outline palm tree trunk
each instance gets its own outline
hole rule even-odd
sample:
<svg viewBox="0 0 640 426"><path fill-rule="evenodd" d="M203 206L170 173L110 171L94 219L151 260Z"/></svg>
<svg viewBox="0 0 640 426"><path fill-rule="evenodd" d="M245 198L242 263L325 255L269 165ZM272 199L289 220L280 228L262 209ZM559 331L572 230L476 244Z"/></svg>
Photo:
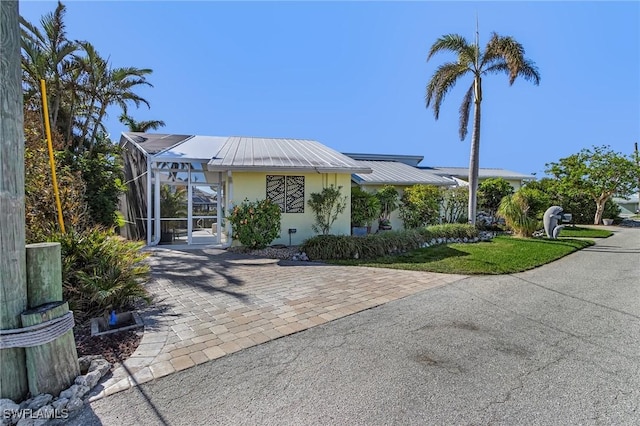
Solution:
<svg viewBox="0 0 640 426"><path fill-rule="evenodd" d="M2 31L0 42L3 58L0 62L0 78L3 83L0 87L0 191L0 244L0 329L14 329L22 327L20 315L27 307L24 188L24 158L23 99L21 78L20 35L18 5L18 1L0 1L0 24ZM19 402L28 392L25 352L23 348L0 349L0 357L2 364L0 371L0 398L8 398Z"/></svg>
<svg viewBox="0 0 640 426"><path fill-rule="evenodd" d="M481 101L482 97L481 92L481 78L477 76L474 82L475 90L474 113L474 124L472 134L472 138L470 155L469 176L469 192L468 215L468 220L470 224L475 225L476 221L477 199L479 160L480 130L481 118Z"/></svg>

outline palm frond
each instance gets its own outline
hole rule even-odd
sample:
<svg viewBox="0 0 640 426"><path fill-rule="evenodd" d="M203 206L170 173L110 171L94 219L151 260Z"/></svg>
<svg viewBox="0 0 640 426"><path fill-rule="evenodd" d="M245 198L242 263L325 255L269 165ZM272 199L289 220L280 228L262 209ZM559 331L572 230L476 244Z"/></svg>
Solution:
<svg viewBox="0 0 640 426"><path fill-rule="evenodd" d="M519 76L538 85L540 80L540 76L535 64L524 57L525 51L523 46L513 38L508 36L503 36L493 33L491 38L487 44L481 63L481 69L493 69L492 72L508 70L509 76L509 85L513 84L516 78ZM500 62L504 62L505 66L492 67L499 64Z"/></svg>
<svg viewBox="0 0 640 426"><path fill-rule="evenodd" d="M427 108L432 106L436 120L439 118L440 107L444 98L448 92L455 84L459 78L471 71L466 64L452 63L445 63L438 68L430 80L427 86L425 96L425 104Z"/></svg>
<svg viewBox="0 0 640 426"><path fill-rule="evenodd" d="M459 110L459 132L460 140L464 140L468 132L468 126L470 114L470 110L473 98L474 84L472 83L465 95L462 103Z"/></svg>
<svg viewBox="0 0 640 426"><path fill-rule="evenodd" d="M430 49L427 57L427 61L434 55L439 52L444 51L450 51L459 54L463 52L468 51L469 46L470 46L466 39L460 35L456 34L447 34L437 39L433 44Z"/></svg>

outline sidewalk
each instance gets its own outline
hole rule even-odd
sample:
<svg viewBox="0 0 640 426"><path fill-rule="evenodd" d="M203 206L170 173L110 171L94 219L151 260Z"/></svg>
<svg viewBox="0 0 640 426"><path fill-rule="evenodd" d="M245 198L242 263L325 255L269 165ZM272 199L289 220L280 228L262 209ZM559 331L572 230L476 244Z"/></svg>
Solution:
<svg viewBox="0 0 640 426"><path fill-rule="evenodd" d="M152 308L142 313L145 325L144 335L138 348L122 365L114 370L112 376L94 389L89 400L95 400L129 388L247 348L432 288L460 280L466 276L360 267L342 267L304 262L283 261L238 255L214 249L184 251L162 249L152 252L153 279L148 288L156 302Z"/></svg>

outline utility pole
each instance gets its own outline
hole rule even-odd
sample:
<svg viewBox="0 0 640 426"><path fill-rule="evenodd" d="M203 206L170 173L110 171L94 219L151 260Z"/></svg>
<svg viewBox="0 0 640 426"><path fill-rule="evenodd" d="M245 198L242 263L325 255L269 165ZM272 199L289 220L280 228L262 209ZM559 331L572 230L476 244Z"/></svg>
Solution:
<svg viewBox="0 0 640 426"><path fill-rule="evenodd" d="M24 140L21 74L20 39L18 1L2 0L0 4L0 82L0 167L0 330L21 328L21 314L27 307L25 230L24 187ZM25 356L25 350L21 348L0 349L0 397L20 401L26 396L28 389Z"/></svg>

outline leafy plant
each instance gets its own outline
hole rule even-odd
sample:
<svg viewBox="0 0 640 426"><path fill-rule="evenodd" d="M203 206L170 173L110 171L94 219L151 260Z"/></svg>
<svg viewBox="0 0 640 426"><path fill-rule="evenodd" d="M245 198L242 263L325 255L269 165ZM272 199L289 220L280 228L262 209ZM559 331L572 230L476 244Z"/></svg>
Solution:
<svg viewBox="0 0 640 426"><path fill-rule="evenodd" d="M640 167L632 158L613 151L610 146L604 145L602 146L595 146L591 149L584 149L577 153L561 159L557 162L547 164L546 172L557 179L557 184L563 193L570 195L576 195L585 194L590 197L596 208L593 223L599 224L604 215L606 202L614 195L623 196L629 196L638 186L638 176L640 176Z"/></svg>
<svg viewBox="0 0 640 426"><path fill-rule="evenodd" d="M343 213L346 207L346 196L341 194L342 186L335 187L334 184L322 189L321 193L311 193L310 198L307 203L314 213L315 217L315 222L312 226L313 231L327 236L330 233L331 227L337 219L339 215Z"/></svg>
<svg viewBox="0 0 640 426"><path fill-rule="evenodd" d="M149 302L151 298L144 286L150 275L150 266L144 261L150 254L141 250L145 243L128 241L116 235L112 230L101 227L95 227L79 232L72 229L64 234L57 232L51 235L48 240L61 243L63 274L63 298L69 301L71 308L80 322L94 316L101 315L104 311L113 310L122 311L131 309L140 301Z"/></svg>
<svg viewBox="0 0 640 426"><path fill-rule="evenodd" d="M440 211L441 195L440 191L436 186L417 184L405 189L401 198L400 209L400 216L404 223L405 228L409 229L426 226L434 223L438 220Z"/></svg>
<svg viewBox="0 0 640 426"><path fill-rule="evenodd" d="M235 206L227 218L232 225L233 233L233 238L237 239L243 245L249 248L263 248L270 244L275 238L279 237L281 228L281 214L280 207L268 199L252 202L246 199L239 206Z"/></svg>
<svg viewBox="0 0 640 426"><path fill-rule="evenodd" d="M513 195L509 195L503 198L499 207L497 214L505 219L507 226L512 229L515 235L521 237L531 237L537 226L537 221L535 217L531 215L530 207L525 197L519 192L517 192Z"/></svg>
<svg viewBox="0 0 640 426"><path fill-rule="evenodd" d="M163 218L175 218L187 216L186 203L187 191L185 187L174 186L165 184L160 186L160 213ZM169 228L177 226L175 221L162 221L162 232L168 232Z"/></svg>
<svg viewBox="0 0 640 426"><path fill-rule="evenodd" d="M501 201L503 197L513 194L514 191L512 186L503 178L488 178L480 183L478 189L478 204L480 209L484 211L494 218L499 207Z"/></svg>
<svg viewBox="0 0 640 426"><path fill-rule="evenodd" d="M374 194L367 192L358 187L351 187L351 222L353 226L361 227L362 226L370 226L374 219L379 216L380 208L380 202Z"/></svg>
<svg viewBox="0 0 640 426"><path fill-rule="evenodd" d="M391 217L392 212L396 210L398 207L399 194L395 187L391 185L384 185L380 190L376 192L375 196L377 197L380 203L380 222L385 221L389 222Z"/></svg>
<svg viewBox="0 0 640 426"><path fill-rule="evenodd" d="M468 218L466 216L468 204L468 187L464 186L444 189L442 193L443 215L444 220L449 223L466 223Z"/></svg>
<svg viewBox="0 0 640 426"><path fill-rule="evenodd" d="M472 239L478 236L478 231L474 226L466 224L445 224L416 229L370 234L365 237L321 235L306 240L303 244L302 249L312 259L367 259L402 253L419 248L424 244L438 238Z"/></svg>

